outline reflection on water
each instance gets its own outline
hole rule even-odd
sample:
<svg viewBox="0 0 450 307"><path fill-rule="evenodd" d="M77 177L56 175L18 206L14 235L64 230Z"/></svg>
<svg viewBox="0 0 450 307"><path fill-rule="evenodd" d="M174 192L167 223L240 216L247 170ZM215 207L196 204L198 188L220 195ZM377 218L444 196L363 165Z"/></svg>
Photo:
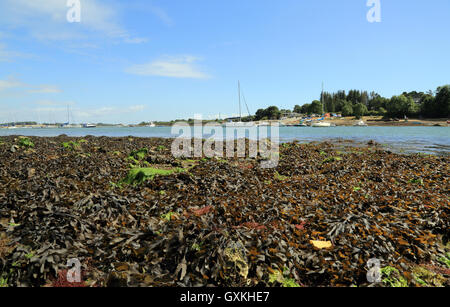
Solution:
<svg viewBox="0 0 450 307"><path fill-rule="evenodd" d="M357 143L366 143L372 140L386 148L395 152L408 153L429 153L450 154L450 127L342 127L322 128L300 127L280 127L279 132L280 142L288 142L296 140L300 142L327 141L336 142L349 141ZM83 137L89 135L97 136L120 137L130 136L137 137L150 137L173 138L178 137L180 134L171 134L171 127L99 127L90 129L76 128L34 129L0 129L0 136L13 135L38 136L46 137L57 136L63 134L76 137ZM263 128L270 138L270 127L259 127L260 134ZM210 135L195 135L207 139ZM223 134L226 138L226 130L223 128ZM194 136L193 129L191 126L191 135ZM244 134L248 137L248 133Z"/></svg>

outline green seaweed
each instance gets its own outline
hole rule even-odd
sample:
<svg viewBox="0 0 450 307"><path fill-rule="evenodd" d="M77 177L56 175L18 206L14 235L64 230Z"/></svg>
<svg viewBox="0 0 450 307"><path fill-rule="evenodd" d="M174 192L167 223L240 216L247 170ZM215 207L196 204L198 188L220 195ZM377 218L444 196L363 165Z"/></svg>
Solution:
<svg viewBox="0 0 450 307"><path fill-rule="evenodd" d="M35 145L31 140L30 138L26 137L19 137L18 144L20 147L27 148L34 148L35 146Z"/></svg>
<svg viewBox="0 0 450 307"><path fill-rule="evenodd" d="M149 180L153 180L155 176L159 175L160 176L167 176L176 173L184 171L183 169L176 168L167 170L154 168L148 167L150 168L132 168L125 179L123 179L121 183L132 185L142 184L144 182Z"/></svg>
<svg viewBox="0 0 450 307"><path fill-rule="evenodd" d="M278 171L275 171L274 178L279 181L284 181L288 179L290 177L284 176L279 174Z"/></svg>
<svg viewBox="0 0 450 307"><path fill-rule="evenodd" d="M400 273L397 268L392 267L388 266L381 269L381 271L382 275L386 277L382 280L384 284L390 287L408 287L408 284L406 279L400 275Z"/></svg>
<svg viewBox="0 0 450 307"><path fill-rule="evenodd" d="M0 276L0 288L4 288L8 287L8 278L6 277Z"/></svg>
<svg viewBox="0 0 450 307"><path fill-rule="evenodd" d="M342 161L343 160L342 157L329 157L325 159L322 162L322 164L334 162L338 161Z"/></svg>
<svg viewBox="0 0 450 307"><path fill-rule="evenodd" d="M269 274L269 283L272 284L276 283L276 282L282 285L282 287L300 287L300 285L293 279L288 277L289 271L285 269L283 273L279 271L274 272L273 274Z"/></svg>
<svg viewBox="0 0 450 307"><path fill-rule="evenodd" d="M422 184L424 184L423 179L419 178L415 178L410 180L409 179L409 183L416 184L424 185Z"/></svg>
<svg viewBox="0 0 450 307"><path fill-rule="evenodd" d="M191 248L193 250L198 252L201 251L202 247L202 244L194 243L193 244Z"/></svg>
<svg viewBox="0 0 450 307"><path fill-rule="evenodd" d="M412 276L413 276L415 282L421 286L426 287L443 287L445 283L446 279L441 275L431 271L426 268L421 266L416 266L412 272Z"/></svg>
<svg viewBox="0 0 450 307"><path fill-rule="evenodd" d="M444 264L449 268L450 268L450 253L447 253L446 256L444 256L438 259L438 261Z"/></svg>
<svg viewBox="0 0 450 307"><path fill-rule="evenodd" d="M172 212L169 212L165 214L161 215L161 218L167 220L169 222L170 222L172 218L176 213L175 213L171 211Z"/></svg>
<svg viewBox="0 0 450 307"><path fill-rule="evenodd" d="M129 158L133 158L135 160L140 161L144 159L148 153L148 149L146 148L141 148L141 149L134 151L130 154Z"/></svg>
<svg viewBox="0 0 450 307"><path fill-rule="evenodd" d="M63 142L62 144L62 147L66 149L71 151L74 150L79 150L81 147L80 143L79 143L75 141L71 141L67 142Z"/></svg>

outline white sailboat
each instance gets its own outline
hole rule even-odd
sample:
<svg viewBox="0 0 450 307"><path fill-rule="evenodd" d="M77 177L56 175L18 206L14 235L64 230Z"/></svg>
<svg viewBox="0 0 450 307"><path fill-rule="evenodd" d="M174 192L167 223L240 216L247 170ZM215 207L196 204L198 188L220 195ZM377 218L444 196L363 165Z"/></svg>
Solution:
<svg viewBox="0 0 450 307"><path fill-rule="evenodd" d="M331 123L321 122L316 122L312 124L311 127L332 127L332 124Z"/></svg>
<svg viewBox="0 0 450 307"><path fill-rule="evenodd" d="M323 121L325 118L324 117L319 121L315 122L311 124L311 127L317 127L322 128L329 127L333 127L336 125L327 122L323 122ZM322 114L325 114L324 109L324 101L323 96L324 92L323 87L323 82L322 85L321 101L322 107Z"/></svg>
<svg viewBox="0 0 450 307"><path fill-rule="evenodd" d="M8 125L7 128L8 129L17 129L18 127L16 125L16 118L14 115L14 121L12 126Z"/></svg>
<svg viewBox="0 0 450 307"><path fill-rule="evenodd" d="M242 122L242 115L241 100L241 96L240 81L238 81L238 88L239 106L239 121L237 122L229 122L223 125L225 127L243 127L245 128L252 127L256 126L254 122ZM247 109L248 111L248 107L247 105Z"/></svg>
<svg viewBox="0 0 450 307"><path fill-rule="evenodd" d="M361 119L358 123L354 124L354 126L363 127L367 127L368 125L362 120Z"/></svg>

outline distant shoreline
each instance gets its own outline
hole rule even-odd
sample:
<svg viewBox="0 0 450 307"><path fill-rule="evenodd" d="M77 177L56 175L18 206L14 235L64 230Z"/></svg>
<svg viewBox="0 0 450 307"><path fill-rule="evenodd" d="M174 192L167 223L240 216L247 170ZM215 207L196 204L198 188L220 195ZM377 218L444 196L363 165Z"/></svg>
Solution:
<svg viewBox="0 0 450 307"><path fill-rule="evenodd" d="M355 119L355 117L346 117L329 119L323 121L335 124L337 126L353 126L361 120L365 122L368 126L375 127L415 127L419 126L438 127L448 127L449 125L447 119L420 119L412 118L405 121L404 119L400 120L387 120L380 117L373 116L369 117L364 117L359 120ZM300 118L294 118L282 120L264 120L255 123L280 123L288 126L297 124L303 119L299 117ZM21 129L61 129L59 126L27 125L18 125L14 128ZM134 125L112 124L110 125L100 125L96 128L142 128L148 126L140 125ZM155 122L156 127L170 127L174 124L184 122L182 121L170 123L161 123ZM219 125L227 123L223 121L204 121L203 123L213 124L215 123ZM62 129L72 129L75 128L86 129L88 128L74 127L63 127ZM11 129L8 127L0 126L0 129ZM186 121L185 122L192 126L194 124Z"/></svg>
<svg viewBox="0 0 450 307"><path fill-rule="evenodd" d="M412 118L405 121L404 119L396 121L394 120L388 120L384 119L380 116L365 116L359 120L354 117L348 117L336 118L323 121L326 122L332 123L338 126L353 126L361 120L365 122L368 126L381 127L407 127L428 126L432 127L435 126L448 127L448 119L418 119ZM289 119L284 122L287 124L294 124L299 122L302 118L296 118L294 119Z"/></svg>

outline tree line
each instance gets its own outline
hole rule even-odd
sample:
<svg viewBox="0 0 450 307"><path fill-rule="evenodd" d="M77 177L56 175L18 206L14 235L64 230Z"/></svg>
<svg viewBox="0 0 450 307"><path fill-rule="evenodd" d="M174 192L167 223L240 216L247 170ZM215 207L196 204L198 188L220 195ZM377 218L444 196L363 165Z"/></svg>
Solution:
<svg viewBox="0 0 450 307"><path fill-rule="evenodd" d="M390 98L386 98L374 92L351 90L347 92L342 90L334 93L324 92L320 101L316 100L302 106L296 105L293 110L294 113L307 114L338 113L344 116L355 116L359 118L363 116L382 116L386 118L420 117L431 118L448 118L450 113L450 85L437 87L436 91L420 92L405 92L398 96L394 96ZM283 114L293 112L289 110L279 110L277 106L272 106L266 109L261 109L256 112L255 116L250 116L242 119L246 121L257 120L273 120L280 119Z"/></svg>

